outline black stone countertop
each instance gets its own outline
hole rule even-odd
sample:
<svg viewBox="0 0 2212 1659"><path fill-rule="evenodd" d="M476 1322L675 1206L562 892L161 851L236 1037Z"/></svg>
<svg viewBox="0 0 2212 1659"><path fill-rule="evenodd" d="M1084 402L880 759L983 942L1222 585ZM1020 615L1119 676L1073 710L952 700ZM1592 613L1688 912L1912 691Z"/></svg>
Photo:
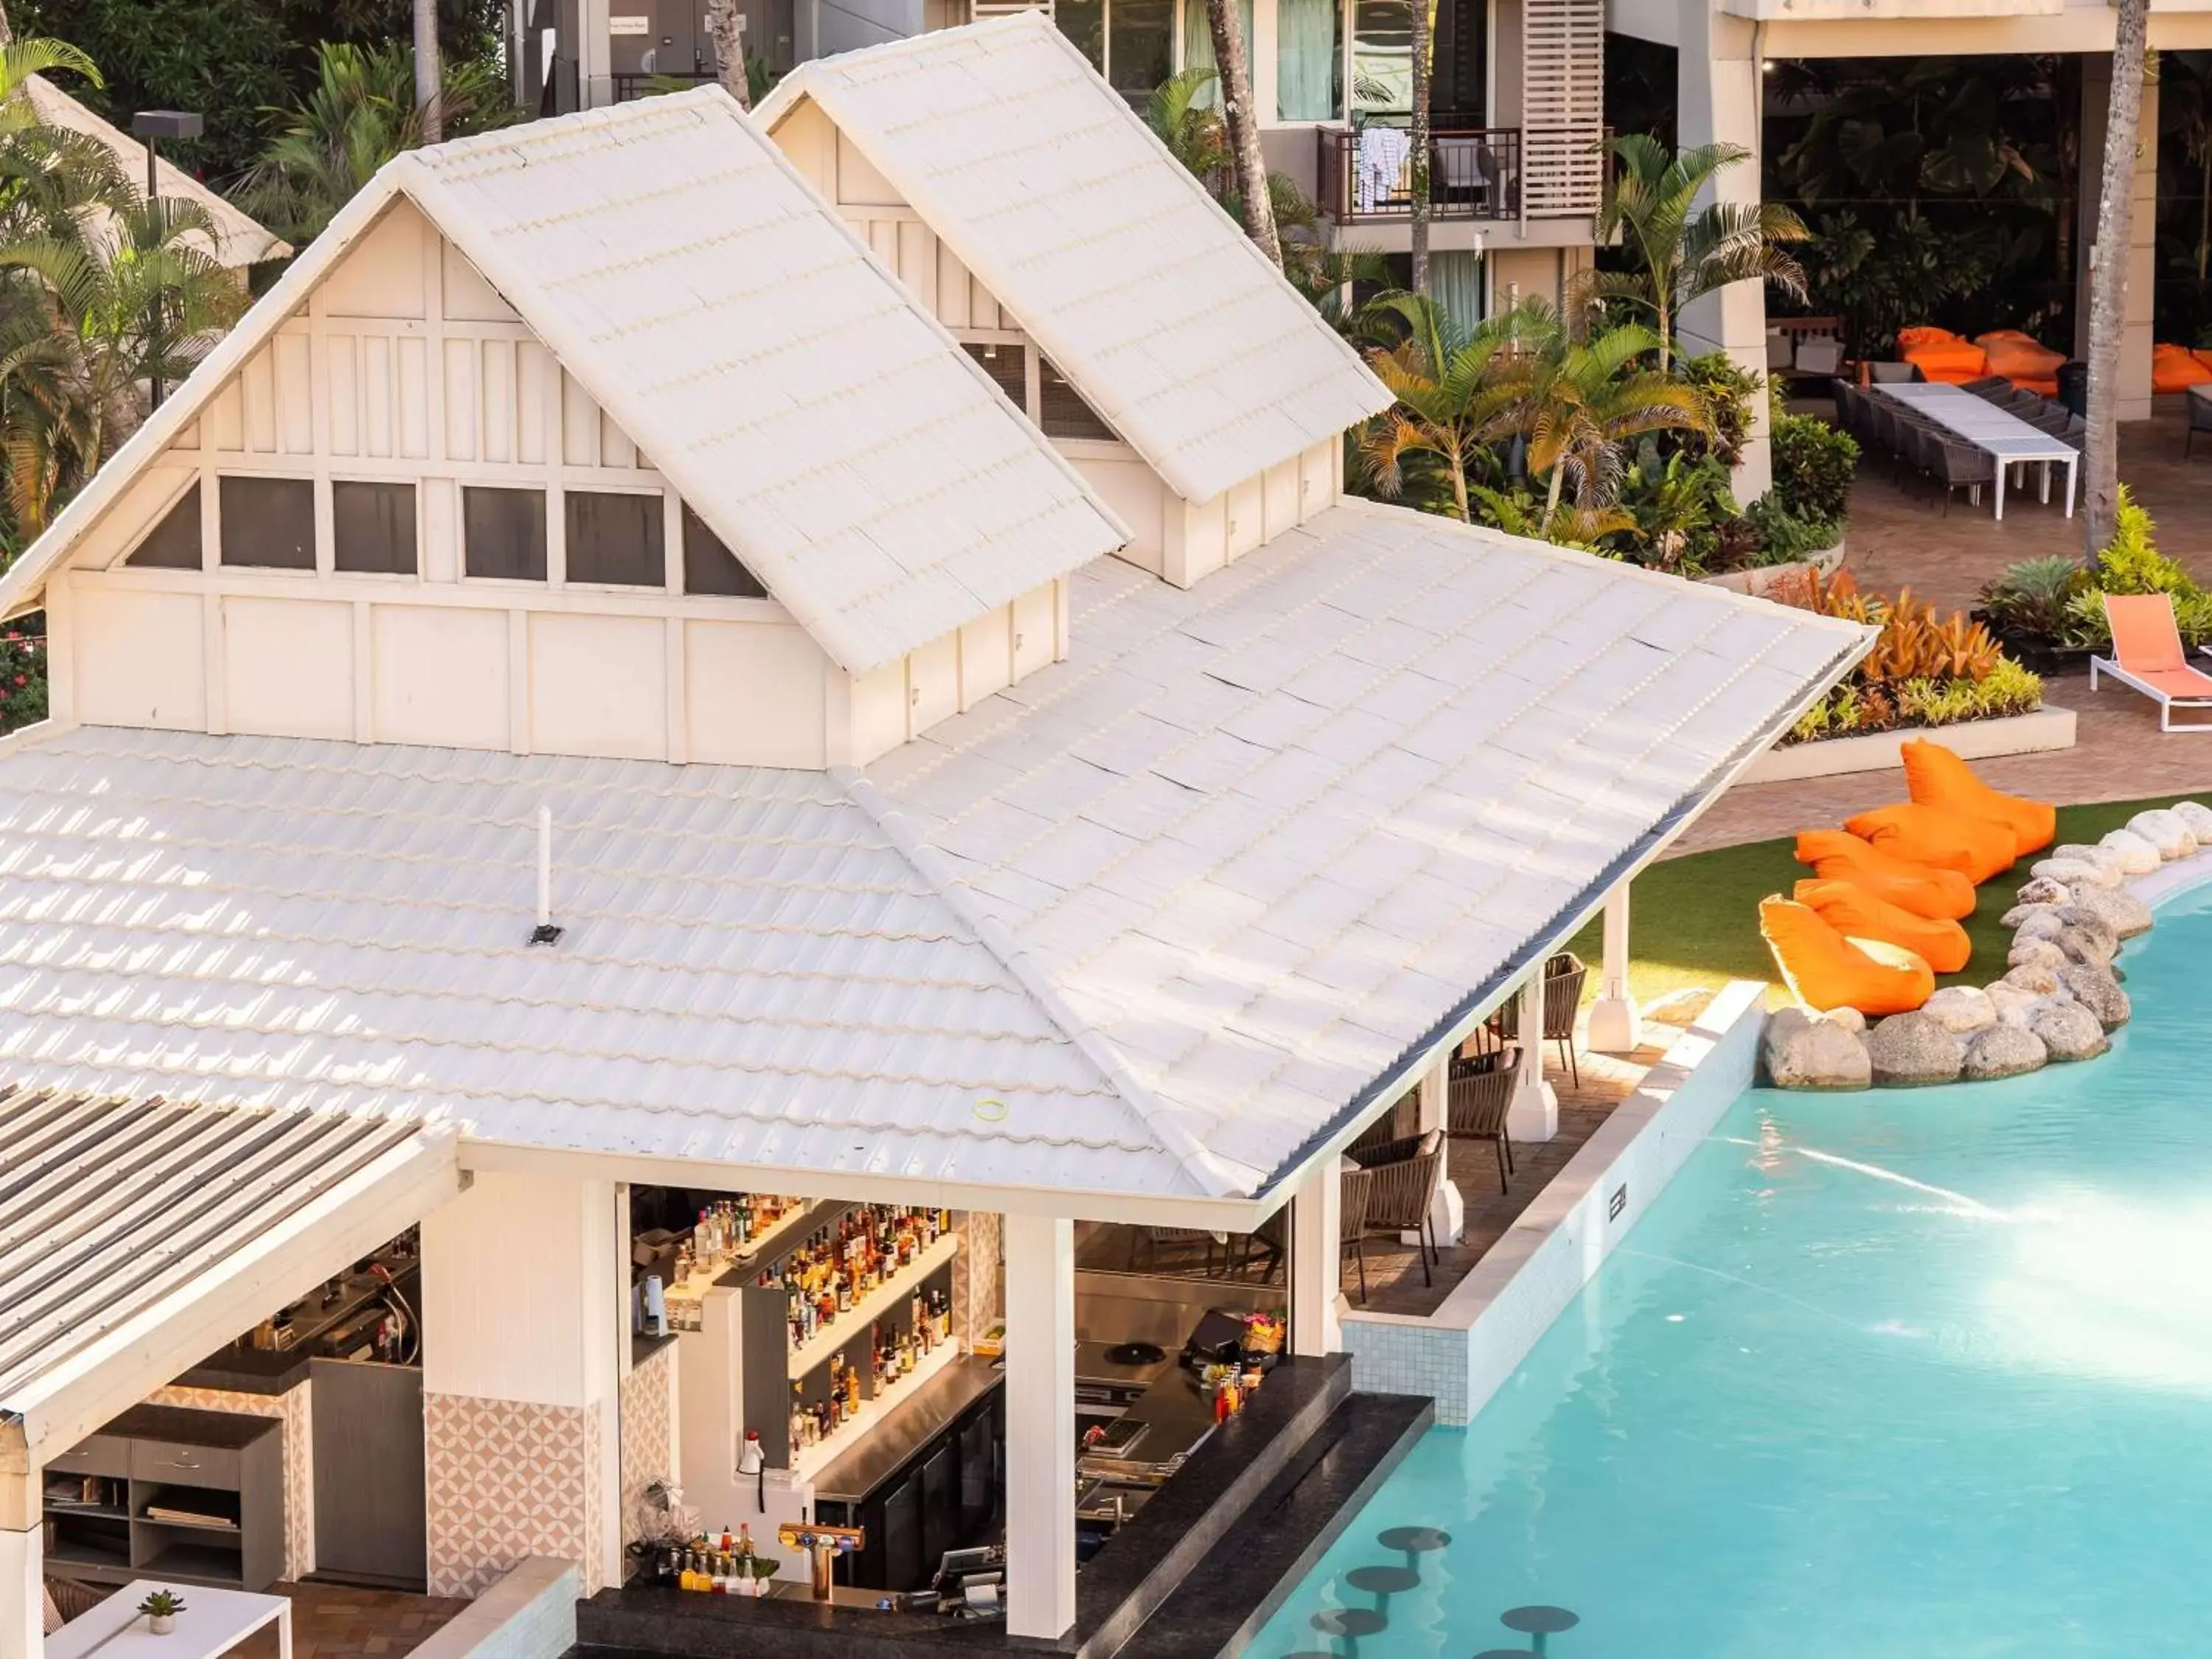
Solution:
<svg viewBox="0 0 2212 1659"><path fill-rule="evenodd" d="M976 1402L1004 1382L1004 1372L991 1360L969 1355L950 1364L908 1398L891 1407L879 1420L866 1424L855 1446L826 1467L813 1482L817 1499L860 1503L908 1466L915 1455Z"/></svg>

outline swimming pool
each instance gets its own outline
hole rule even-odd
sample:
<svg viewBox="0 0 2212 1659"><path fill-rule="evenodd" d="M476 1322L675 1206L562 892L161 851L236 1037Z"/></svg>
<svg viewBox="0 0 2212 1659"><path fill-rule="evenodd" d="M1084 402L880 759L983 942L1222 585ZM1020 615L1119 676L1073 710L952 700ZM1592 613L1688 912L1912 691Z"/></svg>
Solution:
<svg viewBox="0 0 2212 1659"><path fill-rule="evenodd" d="M2202 978L2212 955L2212 886L2176 897L2124 958L2136 1016L2107 1059L1997 1084L1838 1095L1747 1092L1470 1427L1429 1433L1252 1644L1255 1659L1353 1650L1313 1626L1328 1609L1382 1610L1388 1627L1356 1643L1364 1659L1426 1659L1528 1646L1499 1616L1528 1603L1568 1608L1581 1622L1548 1642L1555 1659L2100 1659L2198 1651L2212 1546L2212 1006ZM1381 1598L1346 1583L1358 1567L1412 1565L1419 1587ZM1409 1525L1442 1529L1450 1542L1428 1553L1386 1549L1377 1534Z"/></svg>

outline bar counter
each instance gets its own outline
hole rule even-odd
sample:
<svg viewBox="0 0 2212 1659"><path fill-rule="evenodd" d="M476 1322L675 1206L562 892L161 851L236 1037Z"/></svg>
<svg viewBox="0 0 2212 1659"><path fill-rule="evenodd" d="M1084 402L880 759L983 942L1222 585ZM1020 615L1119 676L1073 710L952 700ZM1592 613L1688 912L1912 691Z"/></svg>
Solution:
<svg viewBox="0 0 2212 1659"><path fill-rule="evenodd" d="M887 1481L908 1469L921 1449L949 1428L970 1407L1003 1383L1005 1373L997 1362L970 1355L957 1360L866 1429L853 1448L825 1468L814 1481L816 1499L854 1504L864 1502Z"/></svg>

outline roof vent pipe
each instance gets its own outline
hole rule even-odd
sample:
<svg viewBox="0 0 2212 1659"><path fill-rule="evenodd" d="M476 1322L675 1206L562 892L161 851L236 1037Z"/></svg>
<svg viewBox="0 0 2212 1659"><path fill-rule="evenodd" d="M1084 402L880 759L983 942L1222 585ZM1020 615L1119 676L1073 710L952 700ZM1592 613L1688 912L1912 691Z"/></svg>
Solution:
<svg viewBox="0 0 2212 1659"><path fill-rule="evenodd" d="M550 805L541 804L538 815L537 884L537 924L528 941L532 946L556 945L565 930L550 921L551 882L551 816Z"/></svg>

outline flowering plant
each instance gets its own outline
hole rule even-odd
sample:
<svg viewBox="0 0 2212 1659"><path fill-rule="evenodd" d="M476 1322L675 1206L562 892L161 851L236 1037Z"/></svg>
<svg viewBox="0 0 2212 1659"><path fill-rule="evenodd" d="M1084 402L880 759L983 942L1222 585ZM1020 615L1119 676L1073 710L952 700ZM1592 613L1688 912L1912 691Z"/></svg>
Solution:
<svg viewBox="0 0 2212 1659"><path fill-rule="evenodd" d="M45 720L48 711L46 643L42 638L19 629L11 629L0 633L0 733Z"/></svg>

